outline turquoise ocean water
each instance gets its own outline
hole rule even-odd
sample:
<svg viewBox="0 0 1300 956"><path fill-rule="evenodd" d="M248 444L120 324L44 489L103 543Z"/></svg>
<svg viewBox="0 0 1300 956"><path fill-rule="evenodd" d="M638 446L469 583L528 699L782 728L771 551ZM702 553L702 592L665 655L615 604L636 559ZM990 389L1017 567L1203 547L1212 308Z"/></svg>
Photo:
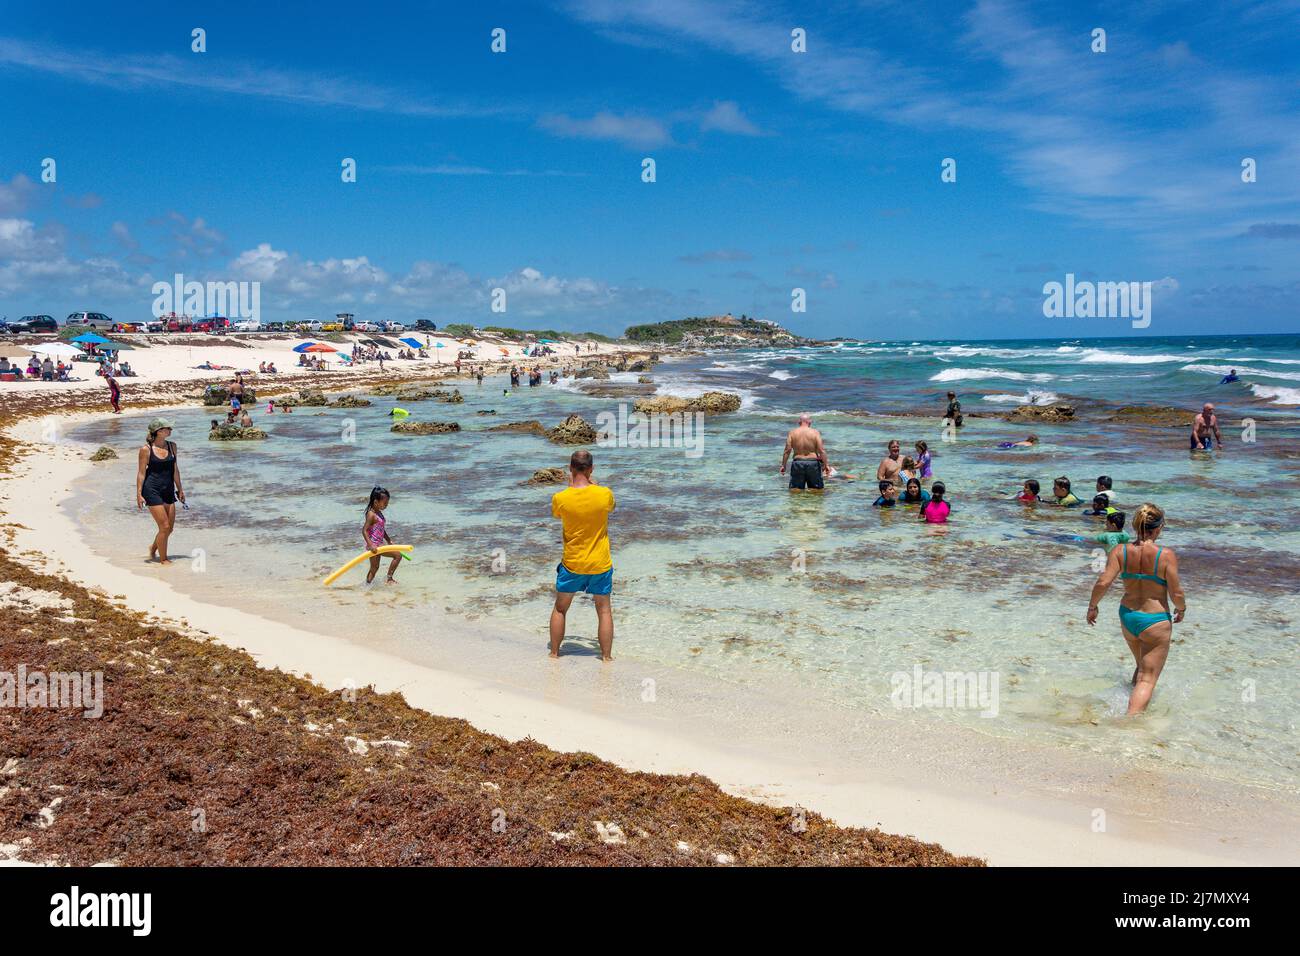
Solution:
<svg viewBox="0 0 1300 956"><path fill-rule="evenodd" d="M706 419L700 457L673 447L596 447L597 480L614 488L619 506L610 524L616 565L617 658L742 687L751 682L787 696L942 728L952 721L979 732L1095 752L1283 790L1296 786L1297 638L1300 634L1300 337L1231 337L943 343L841 343L832 347L730 352L673 360L652 373L660 393L690 395L714 388L741 394L742 411ZM431 626L430 609L500 625L503 653L542 654L559 534L548 504L554 489L523 485L536 468L564 465L568 450L531 435L486 432L495 423L535 419L551 426L573 411L592 421L632 399L592 396L574 381L504 394L500 378L460 384L464 405L409 404L416 419L459 420L460 433L423 437L391 435L388 398L365 410L311 409L257 418L273 437L265 443L207 443L208 414L197 408L174 413L192 510L181 514L173 550L183 558L202 547L204 572L174 575L183 589L347 636L382 633L403 648L453 656L467 631ZM1179 551L1189 606L1149 715L1137 723L1122 720L1132 664L1116 624L1117 589L1107 598L1096 629L1083 623L1096 554L1068 537L1096 527L1077 510L1023 507L1008 499L1032 476L1048 491L1059 474L1069 475L1083 498L1099 474L1110 474L1122 509L1153 500L1169 514L1163 542ZM871 478L888 439L927 440L955 511L944 535L925 531L910 510L873 510L874 482L834 483L825 495L789 495L777 473L785 431L802 410L814 413L836 467ZM71 439L116 447L123 459L97 467L75 498L92 547L123 563L139 562L153 525L133 508L134 455L147 415L80 425ZM394 588L365 589L360 571L325 592L319 579L357 551L365 494L378 483L393 493L388 519L394 539L417 546ZM998 675L998 716L956 707L898 711L891 700L893 674L927 670ZM1186 429L1108 421L1112 406L1146 404L1195 409L1206 399L1217 403L1228 447L1218 454L1188 453ZM1057 426L1011 424L996 416L1018 405L1059 400L1077 404L1079 420ZM949 388L959 392L968 419L954 440L946 441L939 421ZM582 600L569 615L580 648L594 637L594 615ZM1042 440L1033 450L1001 451L995 445L1032 431ZM637 375L614 375L612 385L633 385ZM1242 381L1217 384L1231 367Z"/></svg>

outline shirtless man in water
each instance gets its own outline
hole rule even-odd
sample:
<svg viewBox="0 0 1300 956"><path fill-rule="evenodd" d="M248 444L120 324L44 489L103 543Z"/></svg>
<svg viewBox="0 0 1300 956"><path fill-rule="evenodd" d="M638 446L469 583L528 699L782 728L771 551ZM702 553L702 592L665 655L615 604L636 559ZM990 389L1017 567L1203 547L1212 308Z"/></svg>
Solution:
<svg viewBox="0 0 1300 956"><path fill-rule="evenodd" d="M824 488L824 477L829 475L831 471L820 432L811 427L811 416L805 412L799 419L799 425L788 433L779 473L784 476L791 454L795 457L790 467L789 489L813 489L820 490Z"/></svg>
<svg viewBox="0 0 1300 956"><path fill-rule="evenodd" d="M900 449L900 443L896 440L891 440L888 445L888 455L882 459L877 472L877 481L888 481L895 485L900 484L899 475L901 466Z"/></svg>
<svg viewBox="0 0 1300 956"><path fill-rule="evenodd" d="M1214 407L1211 403L1206 403L1201 411L1194 420L1190 437L1190 450L1204 449L1211 450L1217 445L1223 451L1223 444Z"/></svg>

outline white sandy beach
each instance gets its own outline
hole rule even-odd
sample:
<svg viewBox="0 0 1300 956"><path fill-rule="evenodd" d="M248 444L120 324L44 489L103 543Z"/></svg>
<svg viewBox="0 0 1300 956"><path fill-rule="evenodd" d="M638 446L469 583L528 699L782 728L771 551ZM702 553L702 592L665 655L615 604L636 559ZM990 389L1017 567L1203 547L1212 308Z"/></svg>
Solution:
<svg viewBox="0 0 1300 956"><path fill-rule="evenodd" d="M955 853L978 855L1000 865L1210 865L1296 862L1295 852L1270 837L1270 829L1288 820L1288 806L1243 809L1236 801L1251 799L1244 791L1172 778L1140 768L1104 781L1097 772L1074 774L1086 782L1032 789L1011 778L991 783L936 769L930 761L833 764L818 759L818 745L801 748L802 757L766 752L762 739L736 740L734 747L694 728L587 703L587 696L532 689L428 667L370 647L264 619L238 609L199 602L164 581L165 574L187 574L183 561L166 570L141 564L141 573L117 567L85 547L66 503L75 481L91 468L87 448L59 440L73 418L64 414L52 430L52 417L26 419L12 429L15 438L38 451L24 458L0 487L0 510L13 533L12 548L45 568L122 599L126 605L251 653L261 665L308 676L328 689L372 684L380 691L399 690L410 704L440 715L464 718L480 729L514 740L531 737L555 749L588 751L631 770L705 774L731 793L782 806L802 805L844 825L871 826L936 842ZM550 666L586 669L566 679L599 681L599 664L567 657ZM151 373L173 377L186 360L170 357ZM1106 808L1106 832L1094 832L1095 808ZM479 625L449 620L446 626L463 628L468 639ZM1071 770L1061 769L1059 779L1070 780Z"/></svg>

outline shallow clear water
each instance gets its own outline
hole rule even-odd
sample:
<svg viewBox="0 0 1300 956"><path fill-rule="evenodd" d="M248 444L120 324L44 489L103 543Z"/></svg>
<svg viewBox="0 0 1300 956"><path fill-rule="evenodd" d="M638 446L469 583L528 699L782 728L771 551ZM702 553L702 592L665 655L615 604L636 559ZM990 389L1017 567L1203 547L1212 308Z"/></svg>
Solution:
<svg viewBox="0 0 1300 956"><path fill-rule="evenodd" d="M982 732L1142 758L1238 781L1291 789L1296 778L1295 703L1300 527L1292 513L1300 490L1300 430L1290 410L1185 366L1248 363L1300 376L1300 342L1271 338L1205 341L900 345L734 353L665 364L653 372L661 391L690 395L709 387L742 392L742 412L707 418L701 458L674 448L595 448L597 479L615 490L616 658L678 667L710 680L779 687L792 703L806 698L912 721L956 721ZM416 419L460 421L461 433L415 437L390 434L387 398L361 410L309 409L257 418L273 435L266 443L210 444L202 408L174 413L191 510L181 513L173 551L183 558L202 548L202 573L173 575L182 588L296 623L354 636L381 633L400 645L454 656L458 638L430 625L432 607L505 625L496 637L525 654L542 653L560 534L548 507L554 488L523 485L535 469L565 464L569 450L530 435L485 432L491 424L535 418L550 426L575 410L592 422L621 401L584 396L572 382L502 395L504 381L462 385L464 405L408 404ZM1096 528L1079 510L1026 509L1009 500L1025 478L1070 474L1082 498L1102 472L1112 476L1121 508L1155 500L1170 517L1162 542L1179 550L1189 607L1149 714L1136 732L1123 715L1132 661L1116 626L1117 588L1108 596L1096 629L1083 623L1095 552L1069 536ZM1033 429L1043 441L1033 450L999 451L997 441L1024 437L1024 426L971 416L955 442L944 442L938 419L949 382L959 382L967 413L999 407L1001 393L1042 389L1070 398L1198 406L1202 396L1217 400L1227 420L1258 419L1255 443L1236 440L1220 455L1188 454L1184 429L1126 429L1082 421ZM888 438L928 440L955 511L945 534L925 530L912 511L873 509L874 482L834 483L825 496L789 495L776 472L791 411L816 410L833 464L870 479ZM143 439L143 417L84 424L72 439L115 446L124 459L99 466L75 502L95 547L123 563L139 562L153 527L133 506L133 451ZM390 489L389 533L417 549L398 571L398 586L365 589L360 569L326 592L319 579L358 551L365 496L375 483ZM981 717L977 708L895 709L892 675L924 670L992 673L999 683L997 716ZM591 642L595 617L584 598L571 610L569 632ZM981 380L942 373L993 368L1025 379Z"/></svg>

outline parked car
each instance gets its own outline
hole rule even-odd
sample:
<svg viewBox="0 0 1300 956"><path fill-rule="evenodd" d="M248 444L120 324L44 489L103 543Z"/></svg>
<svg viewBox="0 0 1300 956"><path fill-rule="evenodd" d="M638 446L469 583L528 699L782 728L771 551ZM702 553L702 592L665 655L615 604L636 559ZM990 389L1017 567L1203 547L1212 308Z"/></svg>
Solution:
<svg viewBox="0 0 1300 956"><path fill-rule="evenodd" d="M393 321L389 321L384 323L383 324L383 331L390 333L401 333L406 331L406 326L399 322Z"/></svg>
<svg viewBox="0 0 1300 956"><path fill-rule="evenodd" d="M186 315L178 315L174 313L170 313L162 317L161 320L167 332L186 332L190 330L192 320L190 316Z"/></svg>
<svg viewBox="0 0 1300 956"><path fill-rule="evenodd" d="M231 326L230 319L223 317L206 317L194 321L191 325L191 331L203 333L211 333L222 334L230 330Z"/></svg>
<svg viewBox="0 0 1300 956"><path fill-rule="evenodd" d="M138 333L146 330L146 323L140 322L120 322L114 324L112 331L120 333Z"/></svg>
<svg viewBox="0 0 1300 956"><path fill-rule="evenodd" d="M57 323L50 315L30 315L22 317L18 322L8 323L6 331L11 334L25 334L57 331Z"/></svg>
<svg viewBox="0 0 1300 956"><path fill-rule="evenodd" d="M285 331L285 325L281 322L271 322L264 325L264 330L268 332L281 332Z"/></svg>
<svg viewBox="0 0 1300 956"><path fill-rule="evenodd" d="M320 332L324 329L322 323L318 320L309 319L298 323L296 327L299 331L308 332Z"/></svg>
<svg viewBox="0 0 1300 956"><path fill-rule="evenodd" d="M419 331L433 332L437 330L437 325L433 321L421 319L416 321L414 328Z"/></svg>
<svg viewBox="0 0 1300 956"><path fill-rule="evenodd" d="M375 332L379 331L379 327L374 323L363 321L361 322L354 322L352 330L358 332Z"/></svg>
<svg viewBox="0 0 1300 956"><path fill-rule="evenodd" d="M65 326L86 330L110 332L114 329L115 323L110 317L104 314L95 312L77 312L69 315L65 321Z"/></svg>
<svg viewBox="0 0 1300 956"><path fill-rule="evenodd" d="M344 327L343 323L336 321L322 324L321 331L328 332L339 332L344 331Z"/></svg>
<svg viewBox="0 0 1300 956"><path fill-rule="evenodd" d="M166 323L160 320L156 320L145 323L144 327L144 331L150 333L161 333L166 331Z"/></svg>
<svg viewBox="0 0 1300 956"><path fill-rule="evenodd" d="M236 321L233 326L235 331L244 332L258 332L263 330L260 321L251 319Z"/></svg>

